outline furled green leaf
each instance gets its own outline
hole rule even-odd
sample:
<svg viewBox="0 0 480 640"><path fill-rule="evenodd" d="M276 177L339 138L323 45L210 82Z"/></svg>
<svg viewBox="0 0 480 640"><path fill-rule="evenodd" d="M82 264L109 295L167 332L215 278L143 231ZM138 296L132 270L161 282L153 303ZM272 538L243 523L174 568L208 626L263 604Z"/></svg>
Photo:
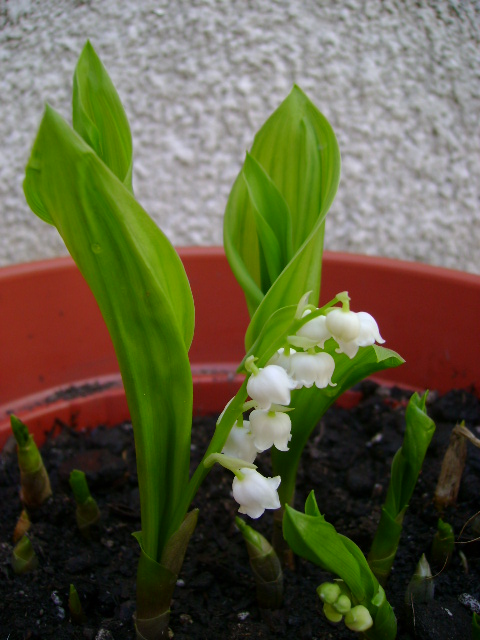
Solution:
<svg viewBox="0 0 480 640"><path fill-rule="evenodd" d="M369 564L381 582L385 583L391 570L398 546L402 529L403 518L414 490L429 445L435 430L435 423L427 416L425 407L427 392L421 397L415 392L409 401L406 412L406 427L404 439L402 446L397 452L392 462L391 477L379 524L368 558Z"/></svg>
<svg viewBox="0 0 480 640"><path fill-rule="evenodd" d="M244 166L232 189L225 213L224 232L225 251L233 272L245 292L247 304L252 320L246 336L246 351L254 343L267 319L279 308L296 303L306 291L312 291L315 301L319 298L325 217L336 193L340 172L340 156L336 139L330 124L298 87L294 87L291 93L257 133L253 146ZM275 246L274 254L271 258L267 254L268 246ZM282 255L282 265L277 261ZM280 275L274 279L280 268Z"/></svg>
<svg viewBox="0 0 480 640"><path fill-rule="evenodd" d="M194 311L190 287L182 264L172 245L136 201L131 193L81 137L51 108L47 106L27 168L24 188L28 203L37 215L56 226L68 249L94 294L110 333L119 362L135 433L142 514L142 532L143 550L156 560L169 533L164 526L159 532L159 523L168 521L185 488L188 479L192 399L192 385L188 354L193 333ZM183 519L184 512L174 524L177 528Z"/></svg>
<svg viewBox="0 0 480 640"><path fill-rule="evenodd" d="M132 145L131 134L128 120L116 90L106 70L89 41L87 41L77 63L73 81L73 127L107 166L128 189L132 192Z"/></svg>

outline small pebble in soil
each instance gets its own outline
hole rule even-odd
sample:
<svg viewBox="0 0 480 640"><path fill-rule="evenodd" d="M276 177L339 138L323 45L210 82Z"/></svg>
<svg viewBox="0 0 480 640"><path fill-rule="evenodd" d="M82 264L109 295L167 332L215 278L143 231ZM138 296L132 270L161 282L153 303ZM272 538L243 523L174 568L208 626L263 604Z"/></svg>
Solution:
<svg viewBox="0 0 480 640"><path fill-rule="evenodd" d="M473 613L480 614L480 602L475 598L471 595L467 593L462 593L458 598L459 602L465 606Z"/></svg>
<svg viewBox="0 0 480 640"><path fill-rule="evenodd" d="M250 615L250 614L248 611L238 612L237 616L240 621L243 621L247 619Z"/></svg>

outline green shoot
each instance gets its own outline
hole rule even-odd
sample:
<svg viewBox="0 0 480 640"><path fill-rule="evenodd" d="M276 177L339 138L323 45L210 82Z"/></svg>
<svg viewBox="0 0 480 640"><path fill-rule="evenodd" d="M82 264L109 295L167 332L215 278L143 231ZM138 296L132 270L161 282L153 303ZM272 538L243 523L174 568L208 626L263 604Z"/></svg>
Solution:
<svg viewBox="0 0 480 640"><path fill-rule="evenodd" d="M328 605L325 612L329 620L338 621L343 617L345 610L345 622L350 629L365 632L365 637L371 640L393 640L396 636L396 619L391 607L386 599L385 592L372 572L361 550L349 539L337 533L334 527L326 521L319 511L312 491L306 502L304 514L286 505L283 524L284 536L288 543L296 554L307 559L340 578L339 589L329 586L321 585L319 591L320 598ZM346 599L342 596L347 596L351 605L351 612Z"/></svg>
<svg viewBox="0 0 480 640"><path fill-rule="evenodd" d="M415 603L428 603L434 599L434 590L435 586L430 566L424 554L422 554L406 590L405 597L405 604L409 606L414 606Z"/></svg>
<svg viewBox="0 0 480 640"><path fill-rule="evenodd" d="M27 510L23 509L17 521L14 531L13 535L13 539L14 543L18 542L23 536L29 530L31 526L31 522Z"/></svg>
<svg viewBox="0 0 480 640"><path fill-rule="evenodd" d="M437 526L437 531L433 539L432 544L431 555L433 562L443 567L447 564L454 550L455 544L455 538L453 528L449 523L445 522L440 518L439 518Z"/></svg>
<svg viewBox="0 0 480 640"><path fill-rule="evenodd" d="M283 596L283 574L280 562L273 548L267 540L260 534L247 524L240 518L236 516L235 521L244 539L246 544L252 570L256 584L257 600L259 607L263 609L278 609L281 604Z"/></svg>
<svg viewBox="0 0 480 640"><path fill-rule="evenodd" d="M17 445L17 454L20 473L20 485L21 483L20 495L22 502L28 507L37 508L46 501L52 494L49 477L44 465L41 455L34 441L33 437L29 432L27 426L19 419L14 415L10 415L11 426Z"/></svg>
<svg viewBox="0 0 480 640"><path fill-rule="evenodd" d="M91 495L84 472L77 470L72 470L69 479L69 483L73 493L76 504L76 517L77 525L83 537L90 539L92 534L92 530L98 525L101 517L100 511L96 502Z"/></svg>
<svg viewBox="0 0 480 640"><path fill-rule="evenodd" d="M402 530L402 525L404 516L418 479L426 452L435 431L435 423L427 416L425 407L427 392L421 397L415 392L409 402L406 412L406 427L403 445L397 452L392 462L391 477L379 524L368 557L370 567L382 585L386 582L391 570L397 550Z"/></svg>
<svg viewBox="0 0 480 640"><path fill-rule="evenodd" d="M86 618L80 599L79 595L74 585L70 584L69 590L68 605L71 617L72 622L78 624L82 624L85 622Z"/></svg>
<svg viewBox="0 0 480 640"><path fill-rule="evenodd" d="M25 534L17 543L14 548L12 554L12 566L14 573L18 575L30 572L34 570L38 567L39 561L32 544L29 538Z"/></svg>
<svg viewBox="0 0 480 640"><path fill-rule="evenodd" d="M472 618L472 640L480 640L480 614L474 612Z"/></svg>

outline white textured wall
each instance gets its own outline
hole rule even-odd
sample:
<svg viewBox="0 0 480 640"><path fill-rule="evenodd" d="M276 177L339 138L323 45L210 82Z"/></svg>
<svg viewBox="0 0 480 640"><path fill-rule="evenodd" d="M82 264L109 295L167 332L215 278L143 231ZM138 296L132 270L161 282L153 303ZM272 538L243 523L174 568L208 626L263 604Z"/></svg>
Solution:
<svg viewBox="0 0 480 640"><path fill-rule="evenodd" d="M0 0L0 265L65 253L56 231L35 218L24 201L22 189L23 170L46 100L68 118L70 113L71 80L76 60L87 37L91 40L116 85L130 119L134 141L134 187L139 200L176 245L221 244L223 213L229 191L256 130L297 82L332 123L339 140L343 161L342 181L327 224L326 248L424 261L480 273L480 228L478 222L480 183L480 3L473 0L352 0L348 1L282 0L190 0Z"/></svg>

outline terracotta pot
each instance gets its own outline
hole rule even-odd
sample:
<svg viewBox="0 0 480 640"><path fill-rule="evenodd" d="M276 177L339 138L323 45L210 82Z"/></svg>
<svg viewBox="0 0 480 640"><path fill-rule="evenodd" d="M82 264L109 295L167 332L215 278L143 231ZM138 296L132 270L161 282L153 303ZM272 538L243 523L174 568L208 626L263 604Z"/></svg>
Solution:
<svg viewBox="0 0 480 640"><path fill-rule="evenodd" d="M10 434L9 413L14 412L25 421L41 443L43 432L52 429L56 420L82 428L94 424L115 424L129 417L113 347L97 306L86 284L70 257L0 268L0 344L2 358L0 392L0 448ZM377 320L387 346L399 352L406 360L406 365L377 375L378 381L421 389L429 388L444 392L452 388L469 388L478 383L480 348L477 331L480 314L480 276L419 264L380 258L325 252L321 301L326 301L345 288L352 298L352 309L369 311ZM200 415L220 411L236 391L242 379L234 371L244 354L243 339L248 319L242 292L231 273L222 248L181 248L179 252L190 280L196 306L196 332L190 353L194 380L194 411Z"/></svg>

